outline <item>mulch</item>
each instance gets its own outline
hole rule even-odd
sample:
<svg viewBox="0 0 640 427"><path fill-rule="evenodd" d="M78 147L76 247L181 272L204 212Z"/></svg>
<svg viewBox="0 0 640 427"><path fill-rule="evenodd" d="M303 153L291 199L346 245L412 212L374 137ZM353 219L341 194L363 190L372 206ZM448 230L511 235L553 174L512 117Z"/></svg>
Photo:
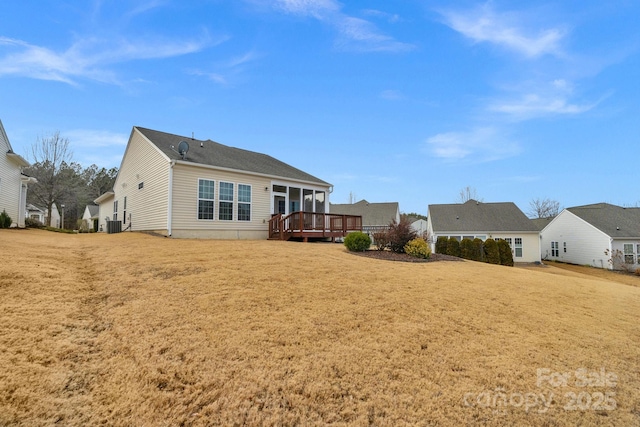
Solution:
<svg viewBox="0 0 640 427"><path fill-rule="evenodd" d="M428 259L423 259L411 256L404 253L396 253L389 250L377 251L379 250L368 250L363 252L348 252L350 253L359 256L383 260L393 261L408 262L420 263L440 261L463 261L463 259L448 255L432 253Z"/></svg>

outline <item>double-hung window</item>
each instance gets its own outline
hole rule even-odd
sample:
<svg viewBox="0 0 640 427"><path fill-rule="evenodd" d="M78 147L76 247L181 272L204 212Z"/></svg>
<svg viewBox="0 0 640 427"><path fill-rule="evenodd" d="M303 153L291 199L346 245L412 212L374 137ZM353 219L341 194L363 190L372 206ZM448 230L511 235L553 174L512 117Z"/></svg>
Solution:
<svg viewBox="0 0 640 427"><path fill-rule="evenodd" d="M624 247L624 260L625 264L635 264L635 259L633 249L633 244L624 244L623 249Z"/></svg>
<svg viewBox="0 0 640 427"><path fill-rule="evenodd" d="M113 221L117 221L118 213L118 201L116 200L113 205Z"/></svg>
<svg viewBox="0 0 640 427"><path fill-rule="evenodd" d="M219 187L219 219L231 221L233 218L233 212L234 184L226 182L220 182Z"/></svg>
<svg viewBox="0 0 640 427"><path fill-rule="evenodd" d="M198 184L198 219L207 220L214 220L214 196L215 182L212 180L203 179L199 179Z"/></svg>
<svg viewBox="0 0 640 427"><path fill-rule="evenodd" d="M522 257L523 255L523 249L522 238L517 238L517 237L513 240L515 240L515 248L514 246L515 257Z"/></svg>
<svg viewBox="0 0 640 427"><path fill-rule="evenodd" d="M556 242L552 241L551 244L551 256L554 257L558 257L559 255L559 242Z"/></svg>
<svg viewBox="0 0 640 427"><path fill-rule="evenodd" d="M238 221L251 221L251 186L244 184L238 184Z"/></svg>

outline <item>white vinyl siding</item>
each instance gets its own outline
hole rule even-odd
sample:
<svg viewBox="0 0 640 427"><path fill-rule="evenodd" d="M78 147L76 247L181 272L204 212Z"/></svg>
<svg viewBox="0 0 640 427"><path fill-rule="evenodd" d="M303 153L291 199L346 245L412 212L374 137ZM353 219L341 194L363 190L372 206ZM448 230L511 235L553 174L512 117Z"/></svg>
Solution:
<svg viewBox="0 0 640 427"><path fill-rule="evenodd" d="M582 265L589 265L600 268L609 268L608 258L605 254L605 250L611 250L611 242L609 236L586 222L574 214L565 209L542 230L541 235L542 258L547 259ZM566 242L567 252L564 250ZM554 248L551 247L554 241Z"/></svg>
<svg viewBox="0 0 640 427"><path fill-rule="evenodd" d="M21 168L9 158L6 154L10 147L9 142L4 139L3 132L0 128L0 212L5 210L12 220L12 226L16 226L17 222L20 217L21 188L22 184L21 179Z"/></svg>

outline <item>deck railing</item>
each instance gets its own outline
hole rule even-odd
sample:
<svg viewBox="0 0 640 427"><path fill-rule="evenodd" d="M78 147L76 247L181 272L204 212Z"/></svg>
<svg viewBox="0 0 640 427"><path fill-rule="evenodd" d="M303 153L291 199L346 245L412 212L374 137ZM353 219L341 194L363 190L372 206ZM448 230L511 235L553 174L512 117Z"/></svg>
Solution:
<svg viewBox="0 0 640 427"><path fill-rule="evenodd" d="M355 231L362 231L362 217L360 216L325 213L319 213L298 211L288 215L276 214L269 221L269 238L274 239L287 240L291 238L327 238L344 237L348 232Z"/></svg>

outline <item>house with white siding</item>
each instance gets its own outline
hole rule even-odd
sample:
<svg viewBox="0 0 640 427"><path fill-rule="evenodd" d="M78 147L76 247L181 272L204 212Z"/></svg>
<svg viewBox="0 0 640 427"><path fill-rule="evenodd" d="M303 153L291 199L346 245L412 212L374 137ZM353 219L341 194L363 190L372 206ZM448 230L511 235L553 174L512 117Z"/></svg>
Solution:
<svg viewBox="0 0 640 427"><path fill-rule="evenodd" d="M98 231L99 223L99 205L93 205L89 204L88 206L87 204L83 213L82 219L87 230Z"/></svg>
<svg viewBox="0 0 640 427"><path fill-rule="evenodd" d="M133 127L113 189L94 200L99 206L99 230L107 231L107 221L120 221L122 230L155 232L166 236L187 238L252 239L267 239L287 226L289 231L304 221L305 229L308 222L315 232L320 230L329 210L329 199L333 185L268 155L232 147L209 140L200 140L139 127ZM310 214L299 220L289 216L302 211ZM338 223L332 219L333 226ZM285 218L291 220L285 224Z"/></svg>
<svg viewBox="0 0 640 427"><path fill-rule="evenodd" d="M542 259L609 269L619 269L624 267L632 269L640 268L640 208L632 208L622 207L606 203L592 204L567 208L547 224L541 232Z"/></svg>
<svg viewBox="0 0 640 427"><path fill-rule="evenodd" d="M512 250L514 262L537 262L541 261L540 252L540 233L534 223L512 202L492 203L486 203L472 200L459 204L434 204L428 206L427 231L432 240L431 249L435 253L435 243L440 236L452 237L460 241L465 238L473 239L478 238L484 241L489 238L496 240L507 240Z"/></svg>
<svg viewBox="0 0 640 427"><path fill-rule="evenodd" d="M18 227L22 228L25 226L26 210L26 201L28 184L32 184L37 182L35 178L26 175L22 173L23 168L28 167L29 163L22 157L18 154L14 153L2 123L0 120L0 212L4 211L11 217L12 221L11 227Z"/></svg>

